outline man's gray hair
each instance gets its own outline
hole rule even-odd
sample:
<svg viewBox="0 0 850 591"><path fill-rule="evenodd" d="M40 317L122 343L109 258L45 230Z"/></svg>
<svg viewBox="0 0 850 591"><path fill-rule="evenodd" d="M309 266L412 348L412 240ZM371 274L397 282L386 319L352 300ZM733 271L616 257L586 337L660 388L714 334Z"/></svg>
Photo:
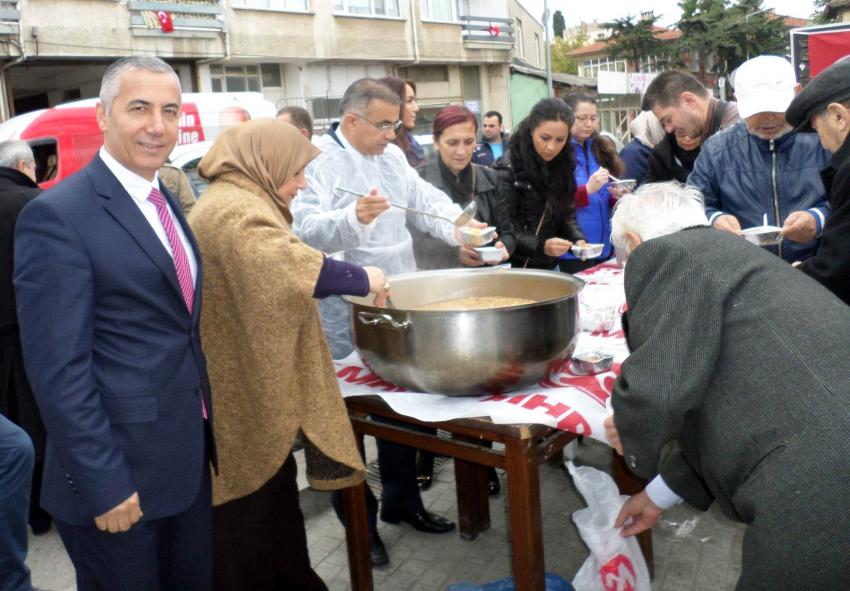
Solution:
<svg viewBox="0 0 850 591"><path fill-rule="evenodd" d="M612 220L611 243L623 252L627 244L625 233L630 230L640 236L643 241L673 233L688 227L708 225L701 194L695 188L683 186L677 182L651 183L642 185L633 193L623 196L617 204Z"/></svg>
<svg viewBox="0 0 850 591"><path fill-rule="evenodd" d="M355 113L364 116L368 109L371 102L376 100L401 107L401 100L399 96L387 86L377 80L369 78L363 78L352 83L346 90L341 100L340 107L340 114Z"/></svg>
<svg viewBox="0 0 850 591"><path fill-rule="evenodd" d="M0 143L0 167L13 168L17 168L18 163L23 160L27 163L34 162L34 155L32 150L27 142L19 140L9 140Z"/></svg>
<svg viewBox="0 0 850 591"><path fill-rule="evenodd" d="M156 73L163 73L172 74L180 85L179 78L171 66L159 58L150 56L129 56L115 61L108 67L103 76L99 95L100 101L108 114L111 110L112 104L119 92L121 75L130 70L144 70Z"/></svg>

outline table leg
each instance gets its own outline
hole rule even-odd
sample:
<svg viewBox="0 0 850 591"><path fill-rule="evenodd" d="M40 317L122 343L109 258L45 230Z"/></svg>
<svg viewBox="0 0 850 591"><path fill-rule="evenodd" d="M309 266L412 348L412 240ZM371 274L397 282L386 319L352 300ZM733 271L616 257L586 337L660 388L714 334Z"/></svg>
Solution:
<svg viewBox="0 0 850 591"><path fill-rule="evenodd" d="M513 574L517 591L543 591L545 586L543 534L540 495L539 469L536 459L534 441L527 439L508 439L505 443L505 449L508 487L509 514L511 529L512 555Z"/></svg>
<svg viewBox="0 0 850 591"><path fill-rule="evenodd" d="M637 494L645 488L647 481L637 476L628 469L623 457L619 455L616 451L612 450L612 470L613 478L619 489L622 494L631 495ZM649 572L651 578L654 577L654 563L652 537L652 530L649 529L637 535L639 545L646 561Z"/></svg>
<svg viewBox="0 0 850 591"><path fill-rule="evenodd" d="M343 510L347 524L346 531L346 538L352 591L373 591L372 571L365 491L365 482L355 486L342 489L342 496Z"/></svg>
<svg viewBox="0 0 850 591"><path fill-rule="evenodd" d="M487 478L487 467L454 458L459 527L460 534L463 539L470 540L476 539L481 531L489 530L490 524L489 502Z"/></svg>

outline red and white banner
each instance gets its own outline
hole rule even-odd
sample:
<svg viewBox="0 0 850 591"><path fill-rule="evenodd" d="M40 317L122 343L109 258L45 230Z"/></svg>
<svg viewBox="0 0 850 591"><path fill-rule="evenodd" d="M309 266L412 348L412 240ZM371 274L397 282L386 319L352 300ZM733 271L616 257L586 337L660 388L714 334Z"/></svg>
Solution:
<svg viewBox="0 0 850 591"><path fill-rule="evenodd" d="M614 364L611 370L597 375L587 376L573 374L567 362L559 370L537 384L514 392L476 397L457 397L411 392L383 380L367 368L356 352L347 358L335 361L337 377L343 396L380 395L395 412L427 422L437 422L460 418L487 417L499 424L543 424L594 438L608 444L602 423L611 412L610 397L620 364L628 353L618 314L608 324L607 317L611 315L603 313L598 316L606 321L603 329L594 331L587 328L580 334L574 355L590 351L599 351L614 355ZM612 295L606 302L606 306L614 306L619 313L625 305L622 293L622 271L613 264L603 264L582 275L587 284L584 294L594 293L593 301L599 301L598 292L590 287L599 288ZM581 314L594 313L590 297L581 302Z"/></svg>

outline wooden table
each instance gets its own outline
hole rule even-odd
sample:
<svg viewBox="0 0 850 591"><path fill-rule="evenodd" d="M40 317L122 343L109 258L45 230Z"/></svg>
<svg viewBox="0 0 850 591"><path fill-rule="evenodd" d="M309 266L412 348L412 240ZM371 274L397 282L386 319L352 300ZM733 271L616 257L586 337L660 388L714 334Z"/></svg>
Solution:
<svg viewBox="0 0 850 591"><path fill-rule="evenodd" d="M539 466L577 437L573 434L542 425L498 425L485 418L461 419L435 423L426 423L395 413L379 396L353 396L345 398L355 434L364 434L429 451L454 458L457 493L459 532L464 539L472 540L490 526L490 516L486 466L506 470L512 550L512 570L517 591L542 591L544 587L544 553L540 495ZM342 490L344 508L349 526L346 530L349 564L353 591L368 591L373 590L364 484ZM614 478L624 493L639 492L645 483L632 476L618 456L614 455ZM641 546L652 573L652 552L651 531L640 535ZM433 427L451 433L451 440L410 429L406 425ZM374 421L371 416L388 418L403 424L399 426ZM491 449L491 442L504 443L504 451Z"/></svg>

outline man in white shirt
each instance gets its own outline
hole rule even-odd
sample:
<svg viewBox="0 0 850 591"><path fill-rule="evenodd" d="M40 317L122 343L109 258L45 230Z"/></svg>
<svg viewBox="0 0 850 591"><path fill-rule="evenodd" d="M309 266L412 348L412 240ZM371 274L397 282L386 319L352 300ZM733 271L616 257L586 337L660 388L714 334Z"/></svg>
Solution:
<svg viewBox="0 0 850 591"><path fill-rule="evenodd" d="M623 321L630 350L612 392L613 417L606 420L606 435L634 473L652 480L645 490L627 500L614 524L627 537L652 527L663 510L682 500L703 511L715 502L727 517L746 524L739 589L804 590L831 589L850 580L847 508L850 504L850 367L845 360L850 344L850 313L835 295L768 252L736 235L709 227L700 201L676 183L643 184L637 192L621 199L612 221L612 241L626 260L624 281L628 311Z"/></svg>
<svg viewBox="0 0 850 591"><path fill-rule="evenodd" d="M371 79L360 79L347 88L341 102L341 120L316 142L323 153L308 165L306 173L308 185L292 204L295 232L308 244L327 253L336 253L353 264L379 266L388 275L416 271L411 235L406 226L406 218L419 229L458 247L457 230L452 223L421 215L406 216L404 209L391 208L390 203L433 213L454 221L462 210L446 195L423 180L408 163L403 153L392 141L400 125L400 98L382 83ZM416 481L416 449L378 440L379 464L383 488L381 518L388 523L404 522L425 533L442 533L454 530L454 523L425 510ZM319 302L324 329L334 358L344 358L353 351L348 304L337 296ZM377 502L367 486L372 562L376 567L387 563L388 557L376 529ZM335 507L340 507L336 496Z"/></svg>
<svg viewBox="0 0 850 591"><path fill-rule="evenodd" d="M159 183L157 172L176 143L181 102L180 82L172 68L156 57L128 57L113 63L104 74L96 116L104 135L104 146L86 168L30 202L20 214L16 228L14 281L25 364L47 431L42 504L52 516L75 568L78 590L120 589L144 591L165 588L205 591L212 586L210 462L216 463L211 428L210 387L198 331L202 269L198 247L174 197Z"/></svg>

